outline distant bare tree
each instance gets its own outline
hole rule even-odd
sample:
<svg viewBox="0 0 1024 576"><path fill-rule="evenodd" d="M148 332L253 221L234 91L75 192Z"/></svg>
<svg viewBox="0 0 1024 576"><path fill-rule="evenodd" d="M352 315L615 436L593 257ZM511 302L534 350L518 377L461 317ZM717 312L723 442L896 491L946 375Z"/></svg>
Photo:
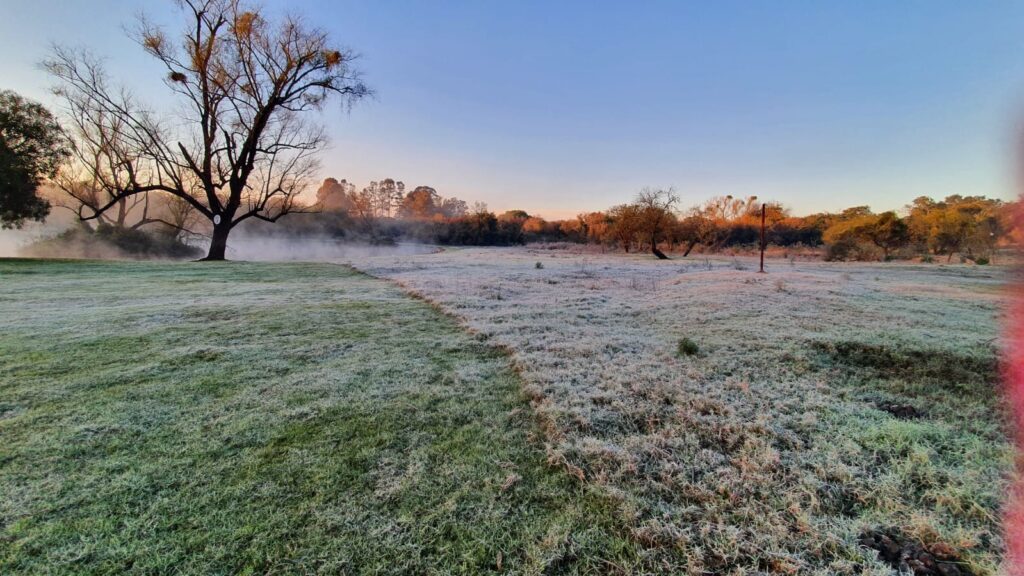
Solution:
<svg viewBox="0 0 1024 576"><path fill-rule="evenodd" d="M113 197L93 204L83 202L82 220L96 219L125 199L160 191L183 199L212 224L212 235L207 260L223 260L230 230L250 217L272 222L297 209L296 199L317 167L315 154L326 143L322 129L305 121L306 112L318 109L333 96L350 103L370 93L352 66L355 55L335 48L326 34L291 16L276 22L268 21L261 10L241 0L180 0L187 21L181 43L169 40L164 31L142 19L136 39L167 71L166 83L183 104L173 122L163 122L134 102L129 93L110 89L99 61L74 51L57 48L45 65L60 84L56 92L64 98L71 116L113 131L126 149L110 156L131 161L116 166L120 179L101 178L87 165L82 169L114 191Z"/></svg>
<svg viewBox="0 0 1024 576"><path fill-rule="evenodd" d="M364 232L372 236L376 233L376 209L375 198L371 190L367 187L358 192L351 192L350 196L351 206L348 213L360 224Z"/></svg>
<svg viewBox="0 0 1024 576"><path fill-rule="evenodd" d="M379 182L379 192L384 216L389 217L396 214L405 196L405 184L401 181L397 181L391 178L387 178Z"/></svg>
<svg viewBox="0 0 1024 576"><path fill-rule="evenodd" d="M468 212L468 206L466 202L454 197L447 198L444 198L441 202L440 208L443 215L449 218L455 218L463 216Z"/></svg>
<svg viewBox="0 0 1024 576"><path fill-rule="evenodd" d="M688 215L680 221L677 227L677 234L680 240L688 243L683 255L688 256L696 244L700 244L709 249L716 249L726 240L732 224L745 218L760 222L760 205L756 196L737 198L729 195L711 198L701 205L691 209ZM773 202L771 214L778 214L780 218L785 216L781 206Z"/></svg>
<svg viewBox="0 0 1024 576"><path fill-rule="evenodd" d="M663 189L644 188L638 195L636 201L639 224L639 231L650 244L651 253L660 259L669 259L658 247L658 244L671 232L671 228L675 222L675 210L680 198L673 188Z"/></svg>
<svg viewBox="0 0 1024 576"><path fill-rule="evenodd" d="M734 197L731 195L712 198L707 201L700 207L697 210L702 216L720 222L727 222L735 220L749 214L756 212L759 207L757 203L757 196L751 196L744 198Z"/></svg>

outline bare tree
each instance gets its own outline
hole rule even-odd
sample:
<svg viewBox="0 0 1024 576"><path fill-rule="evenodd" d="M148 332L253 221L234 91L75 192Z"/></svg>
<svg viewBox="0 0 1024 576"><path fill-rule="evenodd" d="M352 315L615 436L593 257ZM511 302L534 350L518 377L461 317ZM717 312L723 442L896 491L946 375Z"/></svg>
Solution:
<svg viewBox="0 0 1024 576"><path fill-rule="evenodd" d="M166 215L166 219L160 219L161 223L170 228L172 234L175 239L180 239L183 235L200 236L201 234L196 231L194 227L200 216L194 206L189 202L180 197L172 195L164 195L162 208Z"/></svg>
<svg viewBox="0 0 1024 576"><path fill-rule="evenodd" d="M749 214L759 213L760 205L757 196L749 196L745 198L740 198L729 195L711 198L700 207L696 209L700 214L710 219L720 222L730 222Z"/></svg>
<svg viewBox="0 0 1024 576"><path fill-rule="evenodd" d="M355 55L334 48L325 32L309 27L293 16L274 23L243 0L179 0L187 21L181 43L169 40L163 30L141 19L136 40L167 70L166 84L182 102L182 117L164 123L138 105L127 92L110 90L98 61L65 49L57 49L44 65L60 83L57 93L63 97L72 116L79 110L102 111L104 127L115 127L133 167L119 166L123 178L112 184L113 197L106 201L83 205L82 220L96 219L125 199L156 192L171 194L185 201L210 222L213 230L207 260L224 260L229 231L250 217L272 222L301 208L295 201L317 167L315 154L326 143L322 128L304 121L308 111L320 109L327 100L336 96L349 103L370 94L352 65ZM83 121L95 123L88 114Z"/></svg>
<svg viewBox="0 0 1024 576"><path fill-rule="evenodd" d="M94 99L81 97L76 93L57 88L57 94L64 97L66 105L65 124L70 136L72 161L64 163L52 181L65 197L57 201L59 205L71 210L84 221L95 220L119 228L137 228L153 222L149 217L149 193L126 195L121 193L134 181L147 180L149 164L142 156L128 134L130 129L123 117L110 113ZM102 90L106 90L106 83L96 59L84 54L79 61L83 73ZM121 105L134 111L135 107L129 95L120 94Z"/></svg>
<svg viewBox="0 0 1024 576"><path fill-rule="evenodd" d="M373 237L376 235L376 213L375 198L369 188L364 188L358 192L352 191L349 196L351 203L349 213L360 225L365 233Z"/></svg>
<svg viewBox="0 0 1024 576"><path fill-rule="evenodd" d="M696 244L701 244L709 249L715 249L728 239L729 232L732 224L747 218L754 222L760 222L760 206L757 196L739 198L729 195L711 198L701 205L690 209L689 214L679 222L677 233L682 241L687 243L683 256L688 256ZM770 213L774 221L785 216L784 211L779 203L769 203ZM777 214L778 218L773 217Z"/></svg>
<svg viewBox="0 0 1024 576"><path fill-rule="evenodd" d="M666 237L675 221L675 210L680 198L673 188L663 189L644 188L637 196L636 203L639 219L639 225L640 231L650 243L651 252L659 259L669 259L658 247L658 243Z"/></svg>

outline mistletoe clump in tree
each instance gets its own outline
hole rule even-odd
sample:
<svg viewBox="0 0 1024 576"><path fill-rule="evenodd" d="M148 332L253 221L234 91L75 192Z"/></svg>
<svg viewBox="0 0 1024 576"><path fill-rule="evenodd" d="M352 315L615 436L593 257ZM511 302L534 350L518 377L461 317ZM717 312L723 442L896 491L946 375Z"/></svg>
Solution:
<svg viewBox="0 0 1024 576"><path fill-rule="evenodd" d="M180 103L173 117L163 117L140 106L128 91L111 89L100 61L84 52L58 49L44 65L59 82L56 93L63 98L73 130L73 161L63 187L77 203L80 220L98 219L105 211L120 209L130 199L153 194L168 195L188 204L211 224L212 232L207 260L224 260L230 230L252 217L271 222L302 208L295 201L317 168L316 153L326 144L323 129L307 118L334 97L347 105L370 94L353 65L355 54L335 47L325 32L305 25L298 17L269 20L262 11L240 0L181 0L180 5L187 21L181 41L171 41L163 30L142 19L136 33L139 44L165 69L166 84Z"/></svg>

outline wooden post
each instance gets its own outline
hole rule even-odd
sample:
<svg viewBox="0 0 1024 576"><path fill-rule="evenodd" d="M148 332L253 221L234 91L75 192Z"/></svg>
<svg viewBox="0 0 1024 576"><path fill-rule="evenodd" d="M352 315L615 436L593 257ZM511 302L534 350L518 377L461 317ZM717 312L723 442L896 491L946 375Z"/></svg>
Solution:
<svg viewBox="0 0 1024 576"><path fill-rule="evenodd" d="M760 268L759 273L765 273L764 266L764 256L766 241L765 235L766 213L766 204L763 202L761 212L761 220L760 243Z"/></svg>

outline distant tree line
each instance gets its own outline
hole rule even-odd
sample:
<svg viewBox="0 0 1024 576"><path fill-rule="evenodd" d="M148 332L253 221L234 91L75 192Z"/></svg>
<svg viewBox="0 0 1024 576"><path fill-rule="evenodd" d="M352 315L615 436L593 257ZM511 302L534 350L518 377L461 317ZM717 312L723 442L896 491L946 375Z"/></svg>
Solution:
<svg viewBox="0 0 1024 576"><path fill-rule="evenodd" d="M282 234L327 234L334 237L378 243L413 241L457 245L512 245L533 242L567 242L592 244L626 252L677 253L688 256L694 250L705 252L754 248L759 244L762 203L765 207L767 244L775 246L821 248L828 260L880 260L917 257L951 259L955 256L982 263L988 262L998 247L1016 243L1018 233L1014 223L1015 203L977 196L950 196L940 201L921 196L900 211L872 212L868 206L856 206L839 212L794 216L778 202L728 196L715 197L689 209L679 209L679 196L671 189L644 189L630 202L598 212L581 213L573 219L547 220L518 209L496 214L479 202L471 206L459 198L441 196L432 186L419 186L407 191L403 182L388 177L360 188L345 180L327 178L316 193L317 213L294 215L277 231Z"/></svg>

